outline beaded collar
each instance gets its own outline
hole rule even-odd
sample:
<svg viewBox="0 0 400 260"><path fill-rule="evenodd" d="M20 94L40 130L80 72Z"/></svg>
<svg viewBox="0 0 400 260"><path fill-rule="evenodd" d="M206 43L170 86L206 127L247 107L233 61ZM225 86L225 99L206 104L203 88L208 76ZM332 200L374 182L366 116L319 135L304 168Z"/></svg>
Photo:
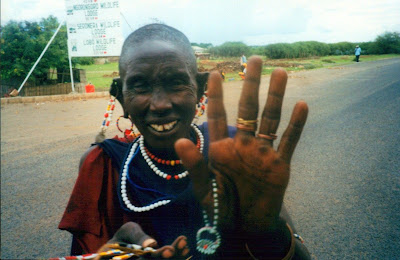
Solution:
<svg viewBox="0 0 400 260"><path fill-rule="evenodd" d="M142 135L141 137L136 139L131 148L123 165L120 181L120 192L122 201L125 207L131 211L136 212L146 212L172 202L170 199L161 198L157 201L146 206L136 206L132 204L127 195L127 184L129 168L130 163L139 151L140 150L149 167L159 176L168 180L172 178L172 176L159 170L154 164L148 156L144 147L144 139ZM215 179L212 179L212 188L214 203L213 219L212 226L210 224L206 213L203 209L203 217L205 224L205 226L199 229L196 236L197 245L196 248L200 253L208 255L214 254L220 245L221 243L221 237L217 229L218 217L218 191ZM203 152L204 144L204 138L200 130L193 123L192 126L200 140L200 152ZM188 175L188 171L184 171L184 172L174 176L174 179L178 180Z"/></svg>
<svg viewBox="0 0 400 260"><path fill-rule="evenodd" d="M148 211L153 209L167 204L172 201L169 199L161 199L157 201L146 206L138 207L133 205L129 199L127 193L127 181L129 178L128 174L129 170L129 166L131 162L138 152L140 151L143 157L150 168L159 176L167 180L173 179L178 180L183 178L188 175L188 171L185 171L176 175L172 179L172 175L163 172L157 168L148 156L144 148L144 139L142 135L141 137L137 138L133 144L124 163L123 163L120 181L120 189L121 199L124 205L128 210L136 212L141 212ZM200 140L200 152L202 152L204 147L204 137L199 129L193 123L192 126Z"/></svg>
<svg viewBox="0 0 400 260"><path fill-rule="evenodd" d="M146 161L149 167L158 175L163 178L168 180L172 179L174 179L178 180L187 176L189 171L185 171L181 173L176 175L175 174L173 178L171 174L164 173L163 171L159 170L157 166L154 164L146 151L146 149L144 146L144 139L143 134L138 140L141 153L143 157ZM200 141L199 149L201 153L203 152L204 144L204 137L200 130L198 129L196 125L192 124L191 126L195 131ZM180 164L180 159L179 162Z"/></svg>

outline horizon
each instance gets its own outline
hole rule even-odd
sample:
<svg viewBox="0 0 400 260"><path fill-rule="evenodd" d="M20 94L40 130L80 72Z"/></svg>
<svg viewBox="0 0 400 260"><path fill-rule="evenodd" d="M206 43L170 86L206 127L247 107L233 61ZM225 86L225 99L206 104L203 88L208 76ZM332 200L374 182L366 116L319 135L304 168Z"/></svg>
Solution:
<svg viewBox="0 0 400 260"><path fill-rule="evenodd" d="M286 0L266 3L262 1L255 0L246 2L242 1L229 1L225 0L210 4L211 0L199 1L173 0L149 0L145 2L137 1L120 0L123 38L127 37L131 31L149 23L158 22L164 23L181 31L188 37L191 43L210 43L214 46L218 46L226 42L242 42L249 46L264 46L269 44L302 42L315 41L329 44L342 42L359 43L375 41L376 37L387 32L400 32L400 20L398 15L400 11L400 0L369 1L355 0L350 2L339 0L335 2L327 1ZM64 22L66 17L65 1L35 0L2 0L1 19L2 26L12 20L19 22L24 21L37 22L52 15L58 18L58 22Z"/></svg>

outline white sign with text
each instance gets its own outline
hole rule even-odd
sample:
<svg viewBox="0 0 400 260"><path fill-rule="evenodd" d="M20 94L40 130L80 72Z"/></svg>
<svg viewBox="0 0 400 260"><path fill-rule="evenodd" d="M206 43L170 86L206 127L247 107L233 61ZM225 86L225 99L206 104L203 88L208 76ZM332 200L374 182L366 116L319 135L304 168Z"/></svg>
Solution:
<svg viewBox="0 0 400 260"><path fill-rule="evenodd" d="M120 56L123 42L121 18L120 11L119 0L66 0L67 20L68 42L68 50L71 57L106 56Z"/></svg>

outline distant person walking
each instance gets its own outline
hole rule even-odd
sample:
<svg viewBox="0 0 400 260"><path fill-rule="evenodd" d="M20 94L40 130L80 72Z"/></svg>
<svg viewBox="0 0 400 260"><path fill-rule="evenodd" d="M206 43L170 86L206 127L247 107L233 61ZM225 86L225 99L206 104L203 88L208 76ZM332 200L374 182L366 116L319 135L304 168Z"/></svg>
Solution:
<svg viewBox="0 0 400 260"><path fill-rule="evenodd" d="M359 62L359 58L361 53L361 49L358 44L355 49L356 62Z"/></svg>
<svg viewBox="0 0 400 260"><path fill-rule="evenodd" d="M247 63L247 61L246 57L243 53L242 56L240 58L241 71L245 70L244 69L244 65L242 65Z"/></svg>

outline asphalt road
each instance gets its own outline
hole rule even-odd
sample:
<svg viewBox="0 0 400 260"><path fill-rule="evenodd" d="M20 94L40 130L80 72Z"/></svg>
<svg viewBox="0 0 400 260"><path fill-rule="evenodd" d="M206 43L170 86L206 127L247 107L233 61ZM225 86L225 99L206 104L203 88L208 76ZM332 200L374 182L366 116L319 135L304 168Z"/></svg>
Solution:
<svg viewBox="0 0 400 260"><path fill-rule="evenodd" d="M291 109L297 100L304 99L310 106L309 118L292 161L292 174L285 200L288 209L296 225L297 231L303 236L314 259L397 259L400 248L400 65L400 58L370 62L361 62L345 66L290 74L283 109L283 118L278 134L282 134L289 118ZM70 234L56 229L65 207L77 175L77 166L80 157L94 139L102 119L107 99L95 99L25 104L8 104L1 107L1 259L22 259L45 258L69 255ZM227 82L224 88L229 123L233 123L237 113L236 106L241 87L239 82ZM259 100L265 100L268 76L262 82ZM113 127L108 136L118 133ZM119 106L115 114L122 114Z"/></svg>

